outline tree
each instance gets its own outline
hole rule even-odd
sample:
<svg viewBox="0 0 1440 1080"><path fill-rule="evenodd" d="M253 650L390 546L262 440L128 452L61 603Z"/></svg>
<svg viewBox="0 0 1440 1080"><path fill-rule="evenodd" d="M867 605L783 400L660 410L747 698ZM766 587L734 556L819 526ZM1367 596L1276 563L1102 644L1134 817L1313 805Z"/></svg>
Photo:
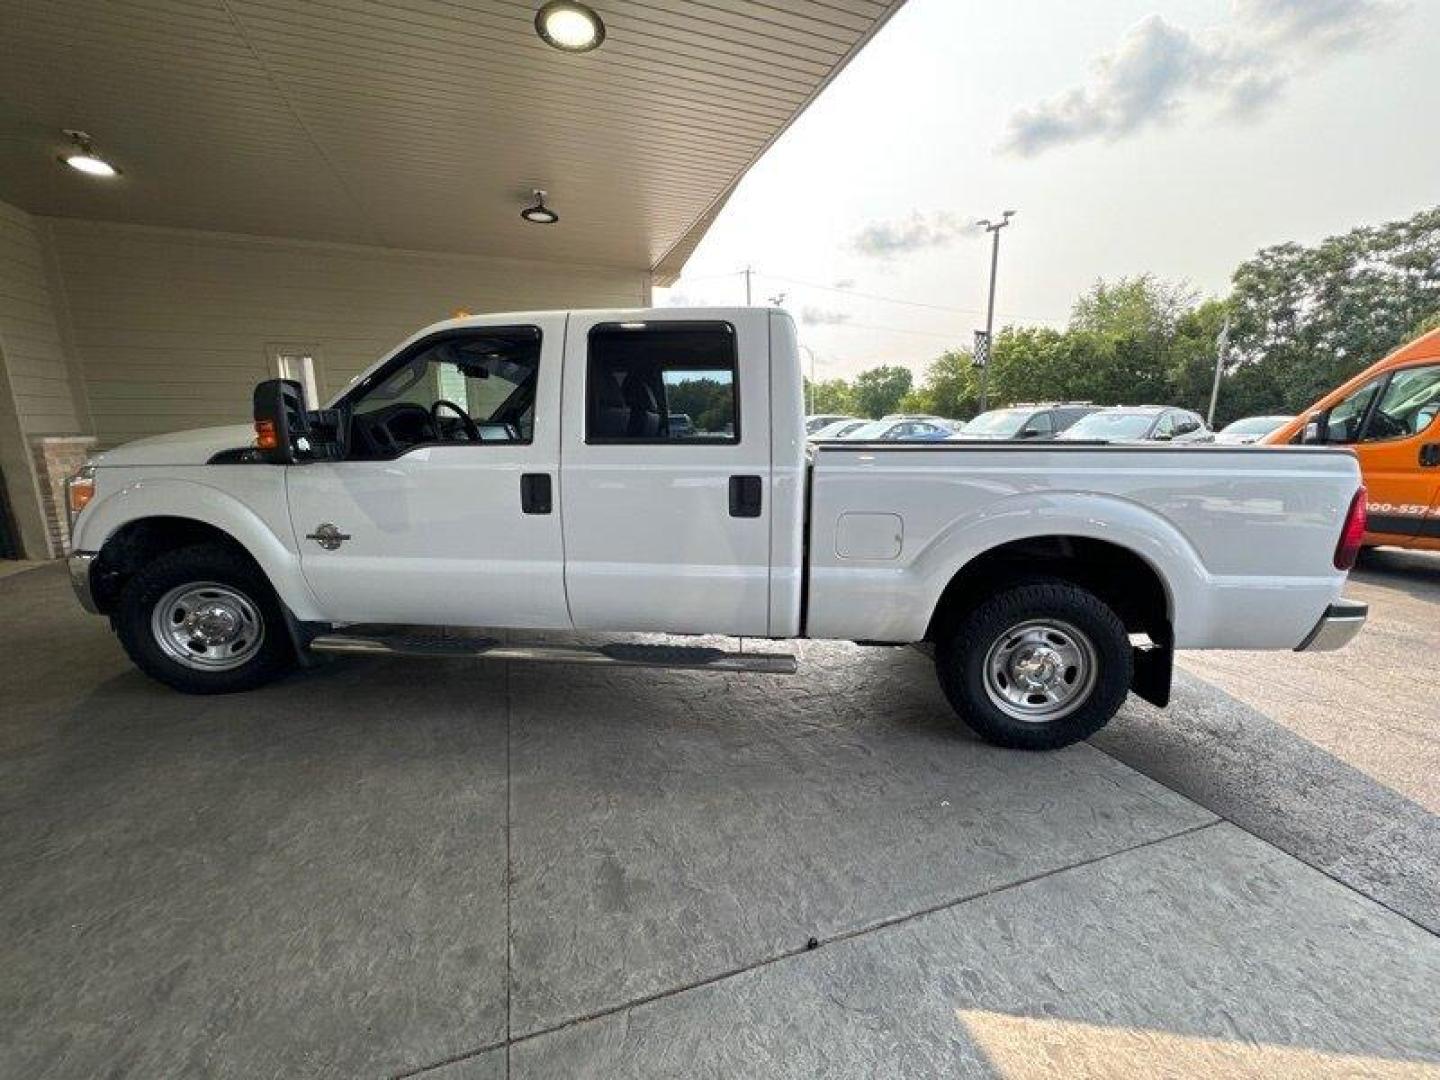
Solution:
<svg viewBox="0 0 1440 1080"><path fill-rule="evenodd" d="M896 411L902 399L910 392L913 382L913 376L909 369L896 365L883 365L861 372L854 380L853 391L858 415L873 418L877 418Z"/></svg>
<svg viewBox="0 0 1440 1080"><path fill-rule="evenodd" d="M928 365L920 389L911 392L902 403L902 411L925 413L953 419L970 418L978 409L978 379L971 352L961 350L952 350L944 353Z"/></svg>
<svg viewBox="0 0 1440 1080"><path fill-rule="evenodd" d="M1269 386L1277 396L1269 406L1294 413L1412 337L1415 329L1440 309L1440 208L1420 212L1408 220L1357 228L1308 248L1291 242L1264 249L1238 267L1233 278L1235 379L1245 370L1245 383Z"/></svg>
<svg viewBox="0 0 1440 1080"><path fill-rule="evenodd" d="M857 408L854 391L846 380L839 378L816 381L813 385L807 377L804 382L808 412L814 414L855 415Z"/></svg>

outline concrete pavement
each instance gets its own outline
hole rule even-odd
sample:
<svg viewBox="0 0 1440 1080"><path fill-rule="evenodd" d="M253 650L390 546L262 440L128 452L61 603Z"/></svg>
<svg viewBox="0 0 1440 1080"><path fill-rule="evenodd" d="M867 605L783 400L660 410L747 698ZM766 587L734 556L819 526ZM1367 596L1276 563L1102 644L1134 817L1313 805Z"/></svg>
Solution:
<svg viewBox="0 0 1440 1080"><path fill-rule="evenodd" d="M951 721L928 664L913 651L805 644L801 675L778 678L351 659L246 696L204 699L177 696L132 671L102 622L78 613L59 567L0 580L0 1010L0 1075L441 1076L993 1075L1000 1070L1062 1076L1091 1060L1151 1073L1158 1062L1192 1062L1194 1071L1420 1073L1440 1064L1440 938L1087 744L1048 756L1005 752L976 743ZM1165 722L1184 723L1198 696Z"/></svg>

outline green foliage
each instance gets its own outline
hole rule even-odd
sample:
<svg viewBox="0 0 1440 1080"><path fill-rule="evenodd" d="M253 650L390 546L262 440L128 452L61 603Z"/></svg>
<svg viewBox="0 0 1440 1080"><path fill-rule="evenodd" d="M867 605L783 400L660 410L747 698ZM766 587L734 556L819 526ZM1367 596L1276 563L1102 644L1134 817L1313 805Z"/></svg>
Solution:
<svg viewBox="0 0 1440 1080"><path fill-rule="evenodd" d="M808 413L816 414L856 415L857 406L853 389L846 380L839 378L816 381L813 385L807 377L804 384Z"/></svg>
<svg viewBox="0 0 1440 1080"><path fill-rule="evenodd" d="M877 418L897 411L901 402L912 389L913 377L909 369L896 365L884 365L861 372L854 380L853 391L858 416Z"/></svg>
<svg viewBox="0 0 1440 1080"><path fill-rule="evenodd" d="M708 378L688 378L667 386L668 409L673 413L688 415L698 433L715 433L733 431L734 416L733 409L734 398L732 385Z"/></svg>
<svg viewBox="0 0 1440 1080"><path fill-rule="evenodd" d="M1324 393L1420 333L1440 327L1440 207L1399 222L1359 228L1309 247L1291 243L1263 249L1236 269L1229 298L1200 300L1193 289L1145 274L1112 282L1098 281L1076 300L1066 330L1009 326L998 332L992 351L988 391L992 408L1022 401L1089 401L1099 404L1171 404L1207 413L1215 368L1218 338L1227 318L1231 321L1230 347L1218 397L1217 425L1245 415L1300 412ZM918 388L905 368L885 366L861 373L852 386L839 379L823 385L849 408L820 409L876 417L896 411L933 413L950 418L970 418L978 409L978 376L968 351L951 350L930 363Z"/></svg>

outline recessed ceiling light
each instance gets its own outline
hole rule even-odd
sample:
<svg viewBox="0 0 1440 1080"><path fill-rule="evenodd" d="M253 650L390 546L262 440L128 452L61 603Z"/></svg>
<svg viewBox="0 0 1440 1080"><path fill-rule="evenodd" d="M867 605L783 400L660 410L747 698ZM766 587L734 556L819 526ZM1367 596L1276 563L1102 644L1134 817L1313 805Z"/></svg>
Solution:
<svg viewBox="0 0 1440 1080"><path fill-rule="evenodd" d="M528 222L540 224L553 224L558 222L560 216L554 211L545 205L546 192L536 188L533 192L535 202L521 211L521 217Z"/></svg>
<svg viewBox="0 0 1440 1080"><path fill-rule="evenodd" d="M102 157L94 148L89 135L81 130L65 129L64 134L69 137L72 143L71 149L59 157L61 161L80 172L97 177L114 177L121 171Z"/></svg>
<svg viewBox="0 0 1440 1080"><path fill-rule="evenodd" d="M551 0L539 9L535 18L535 27L541 39L553 47L566 52L585 52L597 48L604 40L606 33L604 23L595 11L583 4L564 0Z"/></svg>

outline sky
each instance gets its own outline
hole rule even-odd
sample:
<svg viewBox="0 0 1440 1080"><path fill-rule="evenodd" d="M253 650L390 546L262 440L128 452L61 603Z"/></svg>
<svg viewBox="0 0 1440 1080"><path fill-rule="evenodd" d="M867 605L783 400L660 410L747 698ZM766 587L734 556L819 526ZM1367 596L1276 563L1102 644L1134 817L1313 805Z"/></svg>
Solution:
<svg viewBox="0 0 1440 1080"><path fill-rule="evenodd" d="M1148 273L1223 296L1235 266L1263 246L1288 241L1311 243L1358 225L1402 218L1440 202L1440 77L1440 0L910 0L749 172L672 289L656 289L656 304L743 304L745 266L752 266L755 303L782 294L815 358L816 378L848 377L879 363L904 363L917 373L945 348L969 344L974 329L983 326L990 239L973 222L1011 208L1017 214L1002 236L995 322L1064 325L1074 298L1097 279Z"/></svg>

